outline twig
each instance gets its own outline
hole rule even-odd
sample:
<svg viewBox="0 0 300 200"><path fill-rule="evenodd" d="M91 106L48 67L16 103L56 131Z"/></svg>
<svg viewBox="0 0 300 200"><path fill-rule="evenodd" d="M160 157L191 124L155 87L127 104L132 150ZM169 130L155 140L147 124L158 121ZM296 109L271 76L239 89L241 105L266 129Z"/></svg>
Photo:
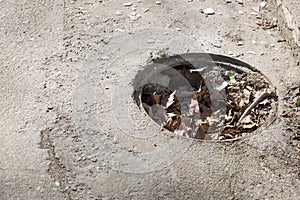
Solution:
<svg viewBox="0 0 300 200"><path fill-rule="evenodd" d="M274 91L270 92L268 89L267 91L265 90L261 95L256 98L244 112L241 116L239 120L238 121L237 126L241 124L241 122L246 115L248 115L249 112L257 105L262 101L268 97L270 97L276 95Z"/></svg>

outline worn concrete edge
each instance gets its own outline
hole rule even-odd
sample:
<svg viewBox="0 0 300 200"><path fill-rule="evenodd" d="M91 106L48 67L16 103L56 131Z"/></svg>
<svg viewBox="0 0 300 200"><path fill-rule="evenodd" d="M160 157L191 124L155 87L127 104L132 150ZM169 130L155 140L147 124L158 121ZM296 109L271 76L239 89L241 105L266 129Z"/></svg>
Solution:
<svg viewBox="0 0 300 200"><path fill-rule="evenodd" d="M295 15L298 13L293 13L289 7L289 3L288 5L284 0L272 0L271 2L276 10L276 13L278 18L278 22L281 30L284 36L287 41L291 46L294 52L294 55L293 55L296 59L297 64L299 67L300 63L300 22L296 21Z"/></svg>

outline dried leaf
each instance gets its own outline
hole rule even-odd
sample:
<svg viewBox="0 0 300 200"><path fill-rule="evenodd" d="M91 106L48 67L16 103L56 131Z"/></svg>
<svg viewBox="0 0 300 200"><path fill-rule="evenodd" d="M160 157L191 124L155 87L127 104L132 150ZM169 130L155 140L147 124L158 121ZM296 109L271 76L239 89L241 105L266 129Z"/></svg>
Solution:
<svg viewBox="0 0 300 200"><path fill-rule="evenodd" d="M171 118L177 116L175 113L167 113L167 116Z"/></svg>
<svg viewBox="0 0 300 200"><path fill-rule="evenodd" d="M244 88L243 92L245 99L244 100L246 104L249 104L250 96L251 96L251 92L249 90L245 89Z"/></svg>
<svg viewBox="0 0 300 200"><path fill-rule="evenodd" d="M190 73L197 72L202 72L208 67L204 67L202 68L194 69L190 69L189 71Z"/></svg>
<svg viewBox="0 0 300 200"><path fill-rule="evenodd" d="M166 108L169 108L175 101L175 96L176 90L169 96L168 101L166 105Z"/></svg>
<svg viewBox="0 0 300 200"><path fill-rule="evenodd" d="M159 104L160 102L161 95L155 92L153 94L153 98L156 104Z"/></svg>
<svg viewBox="0 0 300 200"><path fill-rule="evenodd" d="M222 84L214 88L218 91L220 91L224 89L228 86L228 84L225 80Z"/></svg>
<svg viewBox="0 0 300 200"><path fill-rule="evenodd" d="M169 129L167 130L173 131L179 128L181 120L180 117L172 117L174 118L168 117L163 126L165 127L163 128Z"/></svg>
<svg viewBox="0 0 300 200"><path fill-rule="evenodd" d="M189 115L193 115L195 113L199 113L199 104L197 100L191 99L191 102L189 106L190 106Z"/></svg>

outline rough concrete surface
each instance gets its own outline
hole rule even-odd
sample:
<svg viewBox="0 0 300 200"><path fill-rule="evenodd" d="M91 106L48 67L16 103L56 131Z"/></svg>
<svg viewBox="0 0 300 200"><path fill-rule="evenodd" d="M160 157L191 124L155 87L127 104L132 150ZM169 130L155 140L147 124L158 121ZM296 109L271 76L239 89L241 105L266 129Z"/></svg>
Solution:
<svg viewBox="0 0 300 200"><path fill-rule="evenodd" d="M299 13L300 3L299 1L285 0L274 0L274 3L277 9L277 12L280 17L282 25L283 28L286 29L286 35L290 35L289 36L292 41L296 46L298 49L300 46L300 18Z"/></svg>
<svg viewBox="0 0 300 200"><path fill-rule="evenodd" d="M14 1L0 1L1 67L0 74L1 104L0 127L1 133L0 158L0 199L292 199L298 199L300 195L299 166L299 151L289 143L290 133L286 129L286 123L281 114L286 107L283 100L288 87L299 84L300 71L297 65L299 57L295 56L295 47L284 41L291 38L282 26L265 29L255 23L258 17L269 20L285 15L279 14L275 3L267 2L267 6L257 13L261 1L247 0L225 3L221 1L190 0L132 1L132 5L125 1L101 0L76 1L48 0ZM182 54L189 52L201 52L228 55L244 61L255 67L268 77L277 90L279 101L277 120L271 125L242 140L230 143L199 142L177 137L167 131L163 131L145 115L138 110L131 97L135 75L154 59L164 55ZM201 13L207 8L212 8L215 12L212 16ZM244 45L237 45L240 40Z"/></svg>

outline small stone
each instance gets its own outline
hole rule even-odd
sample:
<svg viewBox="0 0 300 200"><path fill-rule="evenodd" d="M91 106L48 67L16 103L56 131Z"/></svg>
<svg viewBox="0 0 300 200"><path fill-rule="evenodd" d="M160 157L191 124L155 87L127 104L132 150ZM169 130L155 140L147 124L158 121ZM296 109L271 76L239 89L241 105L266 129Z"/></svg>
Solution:
<svg viewBox="0 0 300 200"><path fill-rule="evenodd" d="M240 14L244 14L244 12L240 10L240 11L237 12Z"/></svg>
<svg viewBox="0 0 300 200"><path fill-rule="evenodd" d="M141 16L141 15L134 12L130 13L128 16L132 21L136 21L143 16Z"/></svg>
<svg viewBox="0 0 300 200"><path fill-rule="evenodd" d="M144 10L144 14L145 13L149 11L149 8L145 8Z"/></svg>
<svg viewBox="0 0 300 200"><path fill-rule="evenodd" d="M52 104L49 104L47 107L48 110L53 110L53 108L54 108Z"/></svg>
<svg viewBox="0 0 300 200"><path fill-rule="evenodd" d="M141 3L141 0L137 0L137 3Z"/></svg>
<svg viewBox="0 0 300 200"><path fill-rule="evenodd" d="M101 60L109 60L109 57L107 56L103 56L102 55Z"/></svg>
<svg viewBox="0 0 300 200"><path fill-rule="evenodd" d="M260 3L260 8L262 9L266 7L267 3L264 1Z"/></svg>
<svg viewBox="0 0 300 200"><path fill-rule="evenodd" d="M257 44L257 41L256 40L252 40L252 44Z"/></svg>
<svg viewBox="0 0 300 200"><path fill-rule="evenodd" d="M60 185L59 181L55 181L55 185L58 187L60 187Z"/></svg>
<svg viewBox="0 0 300 200"><path fill-rule="evenodd" d="M132 6L134 4L131 2L126 2L128 3L124 3L123 6L128 7Z"/></svg>
<svg viewBox="0 0 300 200"><path fill-rule="evenodd" d="M236 44L239 46L243 46L243 42L241 41L240 41Z"/></svg>
<svg viewBox="0 0 300 200"><path fill-rule="evenodd" d="M115 15L119 16L123 14L124 13L120 10L117 10L115 13Z"/></svg>
<svg viewBox="0 0 300 200"><path fill-rule="evenodd" d="M181 29L180 28L176 28L177 31L181 31Z"/></svg>
<svg viewBox="0 0 300 200"><path fill-rule="evenodd" d="M155 43L155 40L154 39L150 39L146 42L150 44L152 43Z"/></svg>
<svg viewBox="0 0 300 200"><path fill-rule="evenodd" d="M204 10L204 14L209 15L214 15L215 13L215 11L211 8L207 8Z"/></svg>
<svg viewBox="0 0 300 200"><path fill-rule="evenodd" d="M248 54L256 55L257 54L253 51L247 51Z"/></svg>
<svg viewBox="0 0 300 200"><path fill-rule="evenodd" d="M232 0L225 0L225 3L232 3Z"/></svg>
<svg viewBox="0 0 300 200"><path fill-rule="evenodd" d="M221 48L221 44L217 43L211 43L214 47L219 48Z"/></svg>
<svg viewBox="0 0 300 200"><path fill-rule="evenodd" d="M108 90L110 88L107 86L105 86L105 90Z"/></svg>
<svg viewBox="0 0 300 200"><path fill-rule="evenodd" d="M262 52L260 54L261 56L265 54L266 53Z"/></svg>
<svg viewBox="0 0 300 200"><path fill-rule="evenodd" d="M147 43L151 44L149 43L155 43L156 38L152 36L147 40Z"/></svg>
<svg viewBox="0 0 300 200"><path fill-rule="evenodd" d="M258 14L260 9L259 7L252 7L252 10L256 13Z"/></svg>
<svg viewBox="0 0 300 200"><path fill-rule="evenodd" d="M236 57L237 58L241 56L241 54L237 52L238 53L233 54L232 57Z"/></svg>
<svg viewBox="0 0 300 200"><path fill-rule="evenodd" d="M161 2L160 1L156 1L157 6L158 5L161 5Z"/></svg>
<svg viewBox="0 0 300 200"><path fill-rule="evenodd" d="M237 0L235 1L239 4L243 4L243 0Z"/></svg>
<svg viewBox="0 0 300 200"><path fill-rule="evenodd" d="M188 2L193 2L193 0L188 0Z"/></svg>

